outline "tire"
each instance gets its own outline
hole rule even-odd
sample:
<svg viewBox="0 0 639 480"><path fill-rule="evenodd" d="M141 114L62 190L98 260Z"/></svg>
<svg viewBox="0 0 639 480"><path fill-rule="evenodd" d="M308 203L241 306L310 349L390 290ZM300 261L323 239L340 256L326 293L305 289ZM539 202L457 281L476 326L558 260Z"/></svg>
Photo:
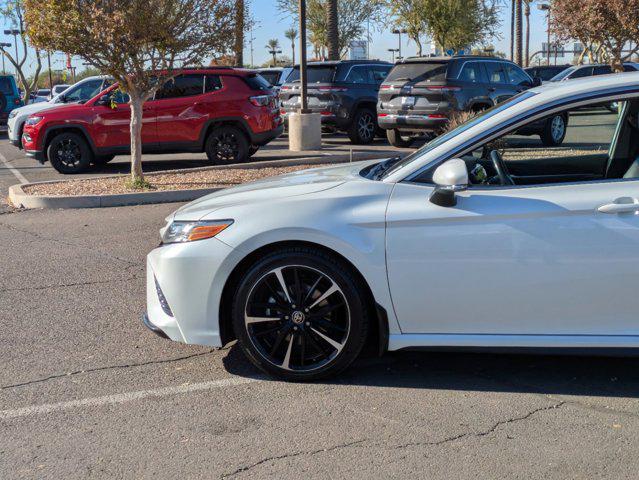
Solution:
<svg viewBox="0 0 639 480"><path fill-rule="evenodd" d="M361 352L366 340L369 322L365 290L349 268L328 254L313 248L292 247L280 250L264 257L254 264L239 282L232 310L234 330L241 348L251 362L260 369L270 375L291 381L310 381L335 375L347 368ZM280 277L288 289L286 294L281 286ZM276 318L272 321L259 321L258 318ZM334 291L322 299L329 290Z"/></svg>
<svg viewBox="0 0 639 480"><path fill-rule="evenodd" d="M376 113L372 110L368 108L361 108L356 111L354 115L351 123L347 131L349 138L353 144L357 144L364 145L372 143L375 137L377 127Z"/></svg>
<svg viewBox="0 0 639 480"><path fill-rule="evenodd" d="M99 155L94 157L93 164L96 165L104 165L108 163L115 158L115 155Z"/></svg>
<svg viewBox="0 0 639 480"><path fill-rule="evenodd" d="M48 145L47 150L47 157L53 167L59 172L65 174L72 174L84 172L94 160L94 155L83 137L75 133L65 132L55 136Z"/></svg>
<svg viewBox="0 0 639 480"><path fill-rule="evenodd" d="M413 138L411 137L406 138L401 136L399 130L394 129L392 130L387 130L386 135L389 142L392 146L402 148L407 148L411 146L413 142Z"/></svg>
<svg viewBox="0 0 639 480"><path fill-rule="evenodd" d="M260 147L259 146L251 145L248 150L248 156L251 157L258 151Z"/></svg>
<svg viewBox="0 0 639 480"><path fill-rule="evenodd" d="M562 115L555 115L545 122L543 130L540 135L541 140L544 146L558 146L562 144L566 134L567 124L566 118Z"/></svg>
<svg viewBox="0 0 639 480"><path fill-rule="evenodd" d="M246 162L249 156L249 143L245 134L238 128L231 126L222 126L213 129L209 134L205 143L205 152L209 160L216 165L221 165Z"/></svg>

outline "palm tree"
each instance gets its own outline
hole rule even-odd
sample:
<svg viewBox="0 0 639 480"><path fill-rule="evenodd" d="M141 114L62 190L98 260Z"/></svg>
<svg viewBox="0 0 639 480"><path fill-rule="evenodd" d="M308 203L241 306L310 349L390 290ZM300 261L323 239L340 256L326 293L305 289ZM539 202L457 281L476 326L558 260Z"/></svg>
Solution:
<svg viewBox="0 0 639 480"><path fill-rule="evenodd" d="M296 41L298 35L298 31L294 28L291 28L285 31L285 37L291 41L292 55L292 62L294 66L295 64L295 39Z"/></svg>
<svg viewBox="0 0 639 480"><path fill-rule="evenodd" d="M525 51L524 66L529 67L530 47L530 4L535 0L523 0L524 4L524 11L526 27L525 40Z"/></svg>
<svg viewBox="0 0 639 480"><path fill-rule="evenodd" d="M514 61L514 45L515 23L515 4L516 0L511 0L511 11L510 34L510 59Z"/></svg>
<svg viewBox="0 0 639 480"><path fill-rule="evenodd" d="M236 4L235 19L234 47L233 48L235 59L235 65L242 67L244 62L243 61L244 36L245 20L245 4L244 0L237 0Z"/></svg>
<svg viewBox="0 0 639 480"><path fill-rule="evenodd" d="M514 62L521 66L522 64L522 0L515 0L515 57Z"/></svg>
<svg viewBox="0 0 639 480"><path fill-rule="evenodd" d="M339 40L338 15L338 0L328 0L327 19L327 37L328 35L327 43L329 60L339 60L340 55Z"/></svg>
<svg viewBox="0 0 639 480"><path fill-rule="evenodd" d="M279 51L280 47L278 39L269 39L265 48L267 48L273 59L273 66L277 66L277 60L276 56Z"/></svg>

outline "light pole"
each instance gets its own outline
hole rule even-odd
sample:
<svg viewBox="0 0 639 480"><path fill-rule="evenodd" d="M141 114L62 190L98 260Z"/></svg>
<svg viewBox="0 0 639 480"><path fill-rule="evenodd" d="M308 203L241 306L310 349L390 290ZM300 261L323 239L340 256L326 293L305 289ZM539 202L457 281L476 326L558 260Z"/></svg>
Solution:
<svg viewBox="0 0 639 480"><path fill-rule="evenodd" d="M4 35L13 35L14 39L15 49L15 62L17 66L18 63L19 63L18 58L18 52L17 35L21 35L23 33L19 30L17 29L8 29L4 30ZM18 71L16 66L16 76L18 72Z"/></svg>
<svg viewBox="0 0 639 480"><path fill-rule="evenodd" d="M53 88L53 81L51 69L51 53L48 49L47 51L48 73L49 79L49 86L52 90Z"/></svg>
<svg viewBox="0 0 639 480"><path fill-rule="evenodd" d="M2 74L6 74L5 65L5 56L3 52L2 57ZM0 43L0 47L5 48L11 47L13 45L10 43Z"/></svg>
<svg viewBox="0 0 639 480"><path fill-rule="evenodd" d="M300 41L300 85L301 89L300 94L300 114L310 113L308 109L307 88L307 55L306 42L307 38L306 29L306 0L299 0L299 19Z"/></svg>
<svg viewBox="0 0 639 480"><path fill-rule="evenodd" d="M395 63L395 53L400 51L397 49L389 48L388 51L392 53L392 63Z"/></svg>
<svg viewBox="0 0 639 480"><path fill-rule="evenodd" d="M550 4L544 3L536 5L540 11L547 11L547 53L546 51L547 57L547 65L550 65L550 21L551 9Z"/></svg>
<svg viewBox="0 0 639 480"><path fill-rule="evenodd" d="M398 35L398 59L402 59L401 50L401 35L407 33L407 30L403 29L395 29L391 32Z"/></svg>

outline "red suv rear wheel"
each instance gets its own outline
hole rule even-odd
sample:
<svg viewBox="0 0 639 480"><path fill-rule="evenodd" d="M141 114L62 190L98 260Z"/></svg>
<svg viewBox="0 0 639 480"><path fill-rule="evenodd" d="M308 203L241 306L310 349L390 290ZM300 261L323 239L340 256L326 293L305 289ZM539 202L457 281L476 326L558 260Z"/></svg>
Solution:
<svg viewBox="0 0 639 480"><path fill-rule="evenodd" d="M205 152L209 160L214 164L219 165L245 162L249 157L249 143L247 137L240 129L230 126L222 126L213 129L208 135L205 146Z"/></svg>

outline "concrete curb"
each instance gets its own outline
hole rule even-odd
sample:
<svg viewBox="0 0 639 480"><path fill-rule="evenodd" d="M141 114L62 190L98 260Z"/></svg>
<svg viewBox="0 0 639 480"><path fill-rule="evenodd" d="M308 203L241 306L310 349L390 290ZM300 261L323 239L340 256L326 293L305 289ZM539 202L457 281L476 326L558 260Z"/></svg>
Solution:
<svg viewBox="0 0 639 480"><path fill-rule="evenodd" d="M22 187L40 184L71 182L76 180L52 180L54 181L38 182L14 185L9 188L9 200L15 207L30 209L58 209L99 208L121 206L191 201L213 192L218 191L227 187L184 190L159 191L106 195L64 196L28 195ZM389 152L353 152L353 155L325 155L300 158L262 161L226 166L215 166L154 172L147 174L147 178L157 174L176 173L225 169L251 169L288 166L307 165L312 169L315 164L336 163L345 163L350 160L359 161L390 157ZM100 177L103 178L125 178L127 174Z"/></svg>

